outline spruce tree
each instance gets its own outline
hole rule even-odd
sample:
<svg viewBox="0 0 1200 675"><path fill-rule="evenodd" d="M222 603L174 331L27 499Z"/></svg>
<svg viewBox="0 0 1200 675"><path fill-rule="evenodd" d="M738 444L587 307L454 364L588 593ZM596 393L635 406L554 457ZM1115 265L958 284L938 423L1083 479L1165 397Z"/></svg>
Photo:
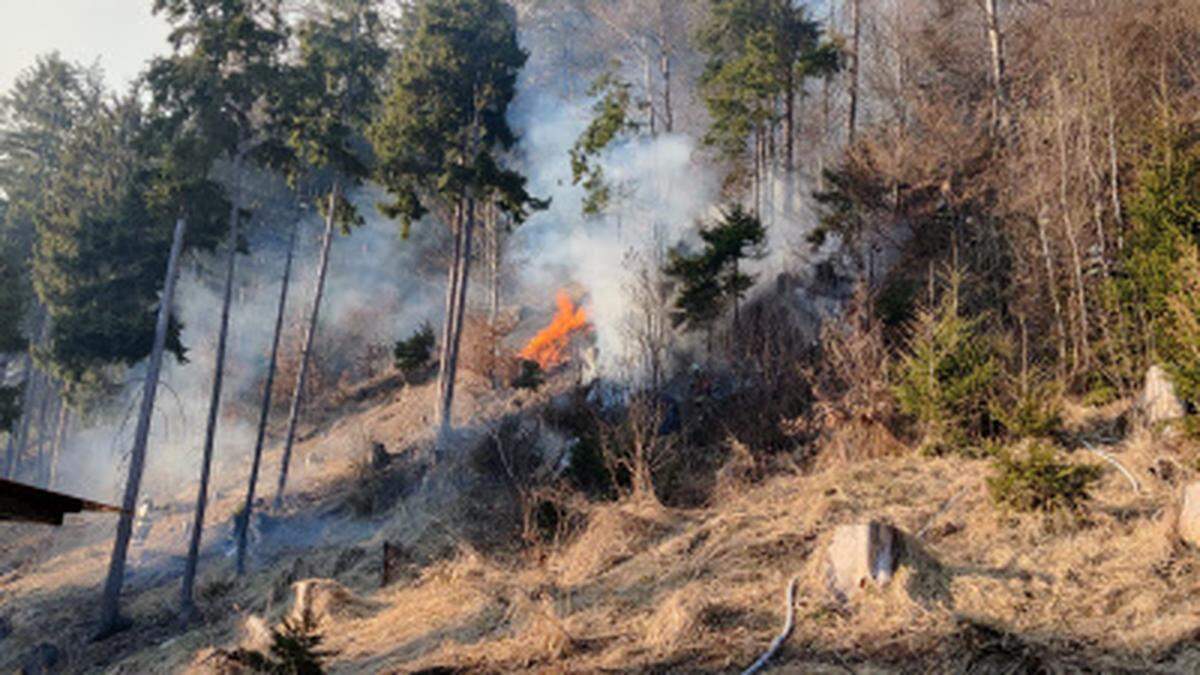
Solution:
<svg viewBox="0 0 1200 675"><path fill-rule="evenodd" d="M754 285L754 277L744 272L741 265L742 260L761 258L766 237L766 231L758 217L750 213L738 203L724 212L720 220L711 227L701 229L699 235L703 245L699 251L690 253L681 247L671 251L664 272L678 287L674 304L673 319L676 326L684 325L691 330L704 330L708 335L710 352L712 332L715 323L729 308L733 309L734 335L737 328L740 298Z"/></svg>
<svg viewBox="0 0 1200 675"><path fill-rule="evenodd" d="M176 121L196 130L197 137L211 149L211 159L227 163L229 204L223 298L195 512L181 589L181 618L186 622L194 613L194 585L208 497L208 490L222 391L236 261L241 243L239 228L243 215L240 200L240 183L246 163L258 159L272 146L268 141L272 111L270 104L282 84L280 60L287 40L279 0L155 0L154 9L174 26L170 38L175 54L155 61L148 75L156 104L169 111Z"/></svg>
<svg viewBox="0 0 1200 675"><path fill-rule="evenodd" d="M804 80L833 72L838 66L838 52L830 43L822 41L822 32L818 23L810 18L806 6L793 0L711 0L711 10L697 37L699 46L709 57L700 80L700 90L712 122L704 140L736 165L730 180L740 182L748 177L752 181L756 213L764 201L774 151L772 138L782 123L783 165L790 182L785 188L790 196L794 188L792 177L795 165L795 141L797 134L797 100L802 95Z"/></svg>
<svg viewBox="0 0 1200 675"><path fill-rule="evenodd" d="M5 209L0 221L0 235L9 270L6 278L13 301L24 298L23 311L12 328L25 331L28 341L18 369L23 379L19 395L10 389L3 393L7 414L23 412L7 441L5 474L15 475L21 457L25 455L30 438L37 434L41 443L45 436L45 426L35 426L34 417L57 394L34 356L33 349L40 345L46 323L45 311L33 293L29 270L36 239L36 223L47 216L48 183L64 165L62 155L75 127L96 115L102 107L103 88L98 70L67 62L55 52L38 58L34 65L19 75L11 90L0 99L0 193L5 195Z"/></svg>
<svg viewBox="0 0 1200 675"><path fill-rule="evenodd" d="M377 180L389 192L390 200L381 207L386 215L400 220L403 233L432 210L438 219L449 224L455 241L448 275L446 310L439 366L437 420L440 434L450 429L458 353L462 334L478 205L493 200L518 223L531 208L545 207L525 191L525 177L503 166L499 154L516 142L505 116L515 93L517 77L528 56L518 43L515 12L501 0L418 0L405 12L390 94L370 134L378 155Z"/></svg>
<svg viewBox="0 0 1200 675"><path fill-rule="evenodd" d="M289 146L306 169L328 177L327 195L319 205L326 219L312 302L306 325L300 363L290 405L283 454L274 502L277 509L282 505L324 290L335 226L340 225L344 232L364 221L347 195L371 173L371 152L363 135L378 103L378 79L388 59L381 44L383 25L372 3L365 0L324 0L318 11L318 17L304 21L299 28L301 61L291 81L292 95L285 98ZM244 565L244 530L239 536L239 569ZM254 489L252 479L243 517L248 518ZM261 448L255 447L256 466Z"/></svg>

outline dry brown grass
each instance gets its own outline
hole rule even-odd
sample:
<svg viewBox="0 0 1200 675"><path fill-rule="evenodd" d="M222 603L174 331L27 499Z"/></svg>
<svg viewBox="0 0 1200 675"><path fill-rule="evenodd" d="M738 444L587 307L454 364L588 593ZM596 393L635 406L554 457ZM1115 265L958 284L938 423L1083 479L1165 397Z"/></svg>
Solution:
<svg viewBox="0 0 1200 675"><path fill-rule="evenodd" d="M1200 555L1173 540L1173 505L1183 484L1197 477L1192 446L1145 437L1105 448L1137 477L1143 490L1137 495L1117 471L1108 466L1081 523L1058 523L997 512L986 492L987 462L953 458L926 458L907 453L858 462L832 462L805 476L795 471L766 478L747 447L731 455L750 462L732 465L710 505L683 511L644 501L574 506L586 520L561 546L547 545L540 556L513 556L489 549L472 536L521 518L500 509L499 492L473 492L470 500L449 500L437 489L381 515L359 555L347 556L348 546L326 541L284 557L205 601L206 623L185 634L169 628L178 585L133 585L126 607L140 629L101 646L89 646L80 607L88 607L102 578L110 531L94 516L73 521L54 539L29 529L3 529L22 557L37 551L37 560L0 575L0 610L19 631L0 645L0 672L50 632L80 646L67 651L69 673L102 667L116 673L212 671L204 655L247 641L251 615L272 626L287 614L290 584L309 578L331 578L373 608L370 612L331 618L323 624L334 672L405 672L434 665L463 668L470 672L721 672L751 663L781 627L785 586L798 575L797 627L780 657L780 672L925 670L962 673L981 655L1049 667L1193 672L1200 663L1200 649L1190 645L1200 626ZM382 441L395 453L422 442L419 412L430 392L409 386L320 430L300 447L299 457L320 456L322 461L299 471L297 508L318 511L340 500L365 437ZM823 548L835 526L873 519L892 523L908 534L901 566L892 584L840 605L827 590ZM407 581L379 589L379 547L384 540L403 544L419 565ZM179 551L187 509L157 523L152 546L166 554ZM1077 435L1108 424L1119 412L1078 411L1067 426ZM510 409L511 400L466 399L462 415L497 415ZM224 488L212 509L213 523L226 522L236 507L237 490ZM221 559L202 566L202 589L229 578L230 562ZM451 470L431 478L435 487L471 483ZM345 515L332 532L360 523ZM1098 463L1081 448L1074 459ZM465 507L482 499L489 511Z"/></svg>

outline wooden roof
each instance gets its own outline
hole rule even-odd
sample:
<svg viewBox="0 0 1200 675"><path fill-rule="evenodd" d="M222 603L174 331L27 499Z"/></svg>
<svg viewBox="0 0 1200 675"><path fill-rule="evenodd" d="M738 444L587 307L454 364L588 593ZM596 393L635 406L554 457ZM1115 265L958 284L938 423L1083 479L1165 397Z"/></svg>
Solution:
<svg viewBox="0 0 1200 675"><path fill-rule="evenodd" d="M62 525L65 514L89 511L120 513L120 508L41 489L0 478L0 521L12 521L38 523L58 526Z"/></svg>

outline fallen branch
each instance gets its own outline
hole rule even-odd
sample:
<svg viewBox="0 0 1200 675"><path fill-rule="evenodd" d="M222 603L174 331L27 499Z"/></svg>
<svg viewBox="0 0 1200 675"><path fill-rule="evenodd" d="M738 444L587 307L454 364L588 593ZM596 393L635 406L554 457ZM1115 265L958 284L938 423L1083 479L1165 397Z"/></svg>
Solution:
<svg viewBox="0 0 1200 675"><path fill-rule="evenodd" d="M771 643L767 651L760 656L750 667L743 671L741 675L753 675L761 671L776 654L790 635L794 628L795 610L795 593L799 577L794 577L790 580L786 593L786 617L783 629Z"/></svg>
<svg viewBox="0 0 1200 675"><path fill-rule="evenodd" d="M1095 447L1086 440L1080 439L1085 449L1103 459L1117 468L1123 474L1130 484L1136 494L1141 494L1140 484L1131 472L1110 454Z"/></svg>
<svg viewBox="0 0 1200 675"><path fill-rule="evenodd" d="M946 513L961 497L967 493L971 486L968 486L963 488L944 503L942 507L926 521L925 525L918 530L914 536L915 539L921 539L938 519Z"/></svg>

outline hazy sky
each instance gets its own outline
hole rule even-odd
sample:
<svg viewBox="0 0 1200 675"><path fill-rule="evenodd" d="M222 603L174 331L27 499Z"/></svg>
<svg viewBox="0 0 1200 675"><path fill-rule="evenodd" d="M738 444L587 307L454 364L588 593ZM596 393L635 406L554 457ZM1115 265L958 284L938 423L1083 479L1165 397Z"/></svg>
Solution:
<svg viewBox="0 0 1200 675"><path fill-rule="evenodd" d="M18 74L33 64L37 55L57 50L68 60L89 64L98 59L106 74L106 81L110 88L122 88L140 72L148 59L167 50L166 37L168 30L165 22L151 14L152 0L0 0L0 91L7 91Z"/></svg>

